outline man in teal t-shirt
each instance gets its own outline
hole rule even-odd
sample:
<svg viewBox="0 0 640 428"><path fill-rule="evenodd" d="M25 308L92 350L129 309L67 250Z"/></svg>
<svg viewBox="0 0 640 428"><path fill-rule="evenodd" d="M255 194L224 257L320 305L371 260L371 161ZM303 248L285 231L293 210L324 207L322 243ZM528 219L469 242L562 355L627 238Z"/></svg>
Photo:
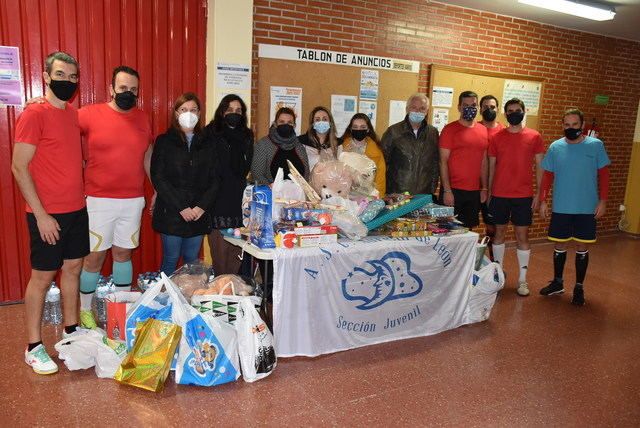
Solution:
<svg viewBox="0 0 640 428"><path fill-rule="evenodd" d="M565 137L555 141L551 144L542 162L544 173L540 194L540 213L543 218L547 215L546 197L552 184L554 189L553 196L551 221L549 226L548 239L555 241L554 260L554 279L545 287L540 290L540 294L547 296L564 292L563 279L563 270L566 259L567 243L572 240L576 241L576 283L573 293L572 303L576 305L584 305L584 295L583 284L588 264L588 244L596 242L596 220L605 214L609 183L609 160L602 141L582 134L584 114L579 109L570 109L564 113L563 124Z"/></svg>

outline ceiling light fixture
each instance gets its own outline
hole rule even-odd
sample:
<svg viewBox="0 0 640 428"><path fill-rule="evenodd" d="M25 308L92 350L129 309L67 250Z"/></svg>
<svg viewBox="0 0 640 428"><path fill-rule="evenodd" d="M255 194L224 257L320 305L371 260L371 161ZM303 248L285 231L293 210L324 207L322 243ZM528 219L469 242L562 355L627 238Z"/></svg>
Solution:
<svg viewBox="0 0 640 428"><path fill-rule="evenodd" d="M612 20L616 14L615 9L604 6L598 6L590 5L585 3L566 0L518 0L519 3L525 4L550 10L598 21Z"/></svg>

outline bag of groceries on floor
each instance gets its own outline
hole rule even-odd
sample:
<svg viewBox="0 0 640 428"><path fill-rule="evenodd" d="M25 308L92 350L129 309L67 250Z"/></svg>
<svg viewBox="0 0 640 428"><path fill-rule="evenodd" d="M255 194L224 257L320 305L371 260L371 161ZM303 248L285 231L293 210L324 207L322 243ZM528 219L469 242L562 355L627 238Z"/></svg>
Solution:
<svg viewBox="0 0 640 428"><path fill-rule="evenodd" d="M115 380L121 383L156 392L162 391L183 332L180 327L172 323L150 318L139 325L135 335L136 339L133 348L125 358L114 375Z"/></svg>
<svg viewBox="0 0 640 428"><path fill-rule="evenodd" d="M183 332L177 352L177 361L175 377L176 384L187 384L205 386L214 386L237 380L240 375L237 346L237 337L234 327L207 314L202 314L190 305L186 303L174 305L172 316L175 323L181 327ZM170 287L166 290L171 294L176 292L176 288Z"/></svg>
<svg viewBox="0 0 640 428"><path fill-rule="evenodd" d="M197 290L191 298L191 303L200 313L206 313L218 318L219 320L234 324L237 316L239 300L244 296L248 296L258 310L262 302L260 297L256 296L256 287L250 279L244 278L238 275L228 274L224 274L216 277L208 285L207 289Z"/></svg>
<svg viewBox="0 0 640 428"><path fill-rule="evenodd" d="M105 299L106 307L106 316L107 314L106 324L107 338L115 340L125 340L126 315L128 311L141 297L143 293L132 291L118 291L106 295Z"/></svg>
<svg viewBox="0 0 640 428"><path fill-rule="evenodd" d="M243 378L247 382L253 382L269 375L275 369L277 362L275 351L273 345L273 336L268 327L260 317L252 302L248 297L240 298L235 328L238 336L238 347Z"/></svg>
<svg viewBox="0 0 640 428"><path fill-rule="evenodd" d="M181 304L187 302L180 292L164 273L162 273L157 283L153 285L134 303L130 306L126 315L125 336L128 350L132 349L134 344L137 324L151 318L157 319L163 321L172 322L172 308L175 302ZM178 293L173 293L173 299L166 290L172 286Z"/></svg>
<svg viewBox="0 0 640 428"><path fill-rule="evenodd" d="M504 287L505 279L503 270L499 263L491 262L486 264L478 270L473 272L470 287L469 301L464 316L464 323L468 324L487 320L495 303L498 291Z"/></svg>
<svg viewBox="0 0 640 428"><path fill-rule="evenodd" d="M72 371L74 370L87 369L95 366L96 375L101 378L112 378L120 365L126 354L126 347L124 343L112 340L106 337L103 330L96 328L97 329L83 331L83 333L75 334L63 339L54 345L59 354L59 358L64 361L67 368Z"/></svg>

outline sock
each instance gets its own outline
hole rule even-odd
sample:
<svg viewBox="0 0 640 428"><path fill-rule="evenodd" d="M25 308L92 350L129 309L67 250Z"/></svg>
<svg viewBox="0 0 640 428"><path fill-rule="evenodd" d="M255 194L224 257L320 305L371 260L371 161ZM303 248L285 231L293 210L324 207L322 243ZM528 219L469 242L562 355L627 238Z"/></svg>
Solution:
<svg viewBox="0 0 640 428"><path fill-rule="evenodd" d="M588 265L589 255L588 251L576 251L575 265L576 271L576 284L582 285L584 281Z"/></svg>
<svg viewBox="0 0 640 428"><path fill-rule="evenodd" d="M75 332L77 330L78 324L74 324L70 326L65 326L64 329L66 334L71 334Z"/></svg>
<svg viewBox="0 0 640 428"><path fill-rule="evenodd" d="M561 250L554 249L553 262L554 260L554 278L557 282L562 283L563 281L563 273L564 267L566 260L566 250L559 251Z"/></svg>
<svg viewBox="0 0 640 428"><path fill-rule="evenodd" d="M91 310L91 303L96 289L99 276L99 272L88 272L83 269L80 276L80 296L81 310Z"/></svg>
<svg viewBox="0 0 640 428"><path fill-rule="evenodd" d="M503 265L504 256L505 250L505 245L504 243L502 244L493 244L493 249L494 261L502 265Z"/></svg>
<svg viewBox="0 0 640 428"><path fill-rule="evenodd" d="M131 287L133 272L132 263L130 260L126 262L118 262L114 261L112 269L113 275L113 281L116 286L118 291L130 291Z"/></svg>
<svg viewBox="0 0 640 428"><path fill-rule="evenodd" d="M33 343L29 343L28 346L28 352L32 351L34 349L38 346L42 344L42 341L40 341Z"/></svg>
<svg viewBox="0 0 640 428"><path fill-rule="evenodd" d="M519 282L526 282L526 278L528 267L530 255L530 250L523 250L517 249L517 256L519 268Z"/></svg>

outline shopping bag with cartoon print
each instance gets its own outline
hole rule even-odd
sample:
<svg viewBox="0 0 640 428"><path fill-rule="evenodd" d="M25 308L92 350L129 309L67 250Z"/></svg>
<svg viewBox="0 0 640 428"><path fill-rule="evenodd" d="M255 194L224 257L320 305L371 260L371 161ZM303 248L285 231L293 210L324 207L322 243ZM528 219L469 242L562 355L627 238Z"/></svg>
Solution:
<svg viewBox="0 0 640 428"><path fill-rule="evenodd" d="M203 386L214 386L237 380L240 375L237 345L237 338L235 328L230 324L223 322L208 314L202 314L187 303L174 306L172 316L173 322L182 327L183 334L177 352L178 358L176 367L175 380L177 384L187 384ZM167 291L171 294L176 291L170 287Z"/></svg>

